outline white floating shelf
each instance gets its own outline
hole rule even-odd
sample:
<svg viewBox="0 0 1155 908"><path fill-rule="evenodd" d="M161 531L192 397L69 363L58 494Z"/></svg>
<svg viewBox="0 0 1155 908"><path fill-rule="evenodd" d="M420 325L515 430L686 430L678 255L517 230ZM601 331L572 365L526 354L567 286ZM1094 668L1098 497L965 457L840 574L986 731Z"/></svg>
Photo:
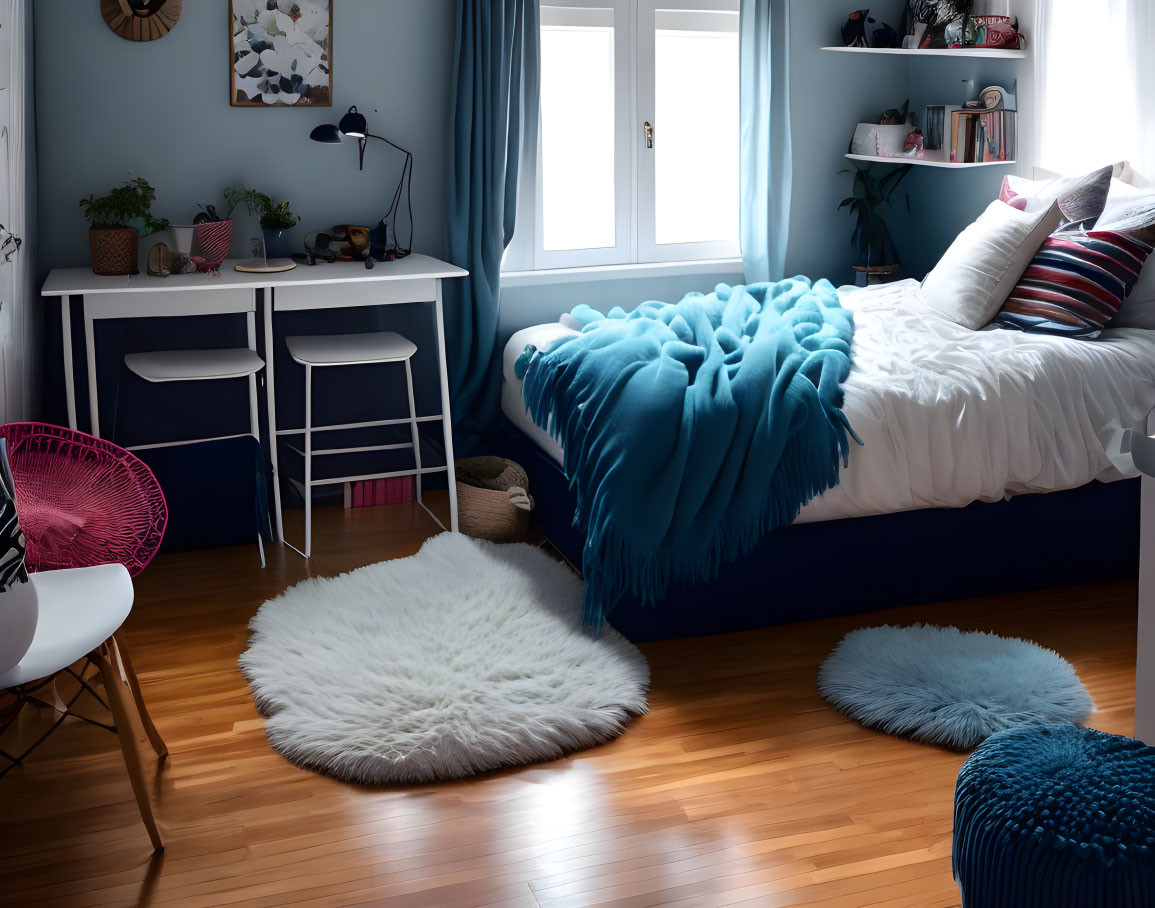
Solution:
<svg viewBox="0 0 1155 908"><path fill-rule="evenodd" d="M992 48L958 48L924 49L853 47L840 46L825 46L820 50L832 52L917 57L991 58L1010 59L1026 59L1027 50L1011 50Z"/></svg>
<svg viewBox="0 0 1155 908"><path fill-rule="evenodd" d="M951 169L1000 166L1014 166L1017 162L1013 160L1003 161L977 162L962 163L951 162L947 153L929 152L922 157L914 158L891 156L864 155L848 153L844 157L853 160L900 165L905 164Z"/></svg>

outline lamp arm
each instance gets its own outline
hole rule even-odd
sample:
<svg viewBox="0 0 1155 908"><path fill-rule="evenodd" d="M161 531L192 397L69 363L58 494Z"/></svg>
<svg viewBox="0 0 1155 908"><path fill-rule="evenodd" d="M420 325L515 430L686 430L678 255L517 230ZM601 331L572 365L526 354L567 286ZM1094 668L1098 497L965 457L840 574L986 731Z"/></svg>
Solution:
<svg viewBox="0 0 1155 908"><path fill-rule="evenodd" d="M399 151L405 154L411 158L411 154L409 151L394 143L382 136L370 133L366 133L365 138L374 138L382 141Z"/></svg>
<svg viewBox="0 0 1155 908"><path fill-rule="evenodd" d="M359 149L361 166L363 170L364 153L368 138L378 139L396 150L401 152L406 156L401 177L388 210L383 220L387 220L390 216L399 211L403 198L407 206L409 223L409 233L408 244L402 249L406 255L412 251L413 230L414 228L411 193L411 184L414 160L412 153L382 136L370 133L359 139Z"/></svg>

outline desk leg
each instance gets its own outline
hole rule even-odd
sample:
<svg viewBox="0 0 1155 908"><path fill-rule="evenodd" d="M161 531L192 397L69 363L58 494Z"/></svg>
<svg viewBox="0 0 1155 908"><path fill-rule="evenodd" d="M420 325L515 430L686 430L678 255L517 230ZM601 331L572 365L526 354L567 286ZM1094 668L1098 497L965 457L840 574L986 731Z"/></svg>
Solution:
<svg viewBox="0 0 1155 908"><path fill-rule="evenodd" d="M255 437L259 444L261 436L259 418L257 373L253 373L249 377L250 433ZM257 352L255 316L255 290L253 290L254 309L247 313L246 318L247 339L249 349L255 353Z"/></svg>
<svg viewBox="0 0 1155 908"><path fill-rule="evenodd" d="M74 431L78 429L77 416L77 405L76 401L72 335L70 314L71 308L71 296L65 295L60 298L61 306L62 332L62 345L67 411L69 426Z"/></svg>
<svg viewBox="0 0 1155 908"><path fill-rule="evenodd" d="M436 282L435 317L438 345L442 419L445 455L447 460L447 474L450 509L450 531L458 532L458 514L452 434L452 425L448 379L446 346L443 315L442 282L439 278Z"/></svg>
<svg viewBox="0 0 1155 908"><path fill-rule="evenodd" d="M1143 474L1141 478L1141 509L1140 562L1138 596L1138 624L1135 705L1135 738L1155 746L1155 479ZM1149 418L1148 432L1153 431L1152 418Z"/></svg>
<svg viewBox="0 0 1155 908"><path fill-rule="evenodd" d="M275 350L273 324L274 288L265 288L263 308L264 314L264 346L270 453L274 494L274 515L277 540L284 542L281 491L278 462L278 440L276 414L276 399L274 375Z"/></svg>
<svg viewBox="0 0 1155 908"><path fill-rule="evenodd" d="M88 383L90 418L90 433L96 437L101 437L99 413L99 403L97 381L96 356L96 347L94 333L94 319L89 315L85 306L84 318Z"/></svg>

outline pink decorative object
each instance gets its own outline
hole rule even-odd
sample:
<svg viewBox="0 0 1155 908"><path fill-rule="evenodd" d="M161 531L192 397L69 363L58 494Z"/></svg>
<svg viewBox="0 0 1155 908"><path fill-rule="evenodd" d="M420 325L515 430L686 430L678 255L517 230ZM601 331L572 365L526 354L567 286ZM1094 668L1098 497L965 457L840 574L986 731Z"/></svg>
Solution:
<svg viewBox="0 0 1155 908"><path fill-rule="evenodd" d="M200 258L208 265L208 270L216 270L227 256L232 242L233 220L204 222L195 226L192 253L193 259Z"/></svg>
<svg viewBox="0 0 1155 908"><path fill-rule="evenodd" d="M414 485L412 475L375 480L353 482L345 484L345 508L389 505L414 501Z"/></svg>
<svg viewBox="0 0 1155 908"><path fill-rule="evenodd" d="M6 439L15 488L17 509L27 545L26 562L30 571L84 567L107 563L122 563L134 577L153 559L160 546L169 515L163 493L151 470L131 453L105 440L57 426L39 423L13 423L0 426L0 436Z"/></svg>

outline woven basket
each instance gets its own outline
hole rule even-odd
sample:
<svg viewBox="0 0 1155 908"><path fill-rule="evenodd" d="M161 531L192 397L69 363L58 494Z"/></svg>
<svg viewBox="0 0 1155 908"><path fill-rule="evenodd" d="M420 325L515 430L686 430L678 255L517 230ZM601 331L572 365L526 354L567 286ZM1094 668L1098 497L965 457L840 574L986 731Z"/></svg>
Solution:
<svg viewBox="0 0 1155 908"><path fill-rule="evenodd" d="M138 273L138 263L139 231L134 228L111 228L99 229L93 228L89 230L91 260L94 273L100 275L126 275Z"/></svg>
<svg viewBox="0 0 1155 908"><path fill-rule="evenodd" d="M534 501L528 494L528 478L523 468L512 461L497 456L485 456L455 461L456 485L460 531L467 535L500 543L516 542L525 538Z"/></svg>

